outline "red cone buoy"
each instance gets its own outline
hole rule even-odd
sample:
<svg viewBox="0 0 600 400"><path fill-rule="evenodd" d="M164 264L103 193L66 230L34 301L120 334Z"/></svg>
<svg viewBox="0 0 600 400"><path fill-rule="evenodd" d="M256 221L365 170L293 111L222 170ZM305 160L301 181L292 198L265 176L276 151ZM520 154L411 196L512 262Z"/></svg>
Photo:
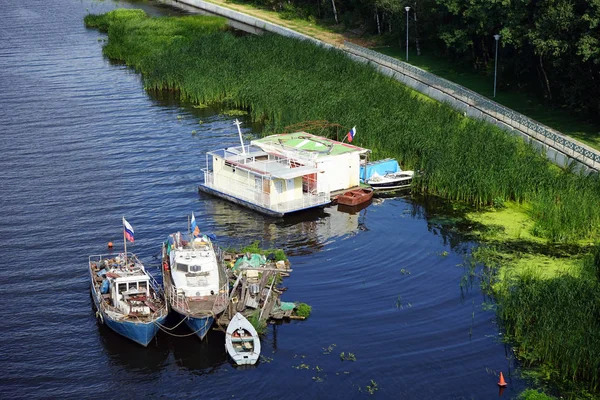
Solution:
<svg viewBox="0 0 600 400"><path fill-rule="evenodd" d="M504 379L503 374L504 373L500 372L499 383L498 381L498 386L502 387L506 387L507 385L507 384Z"/></svg>
<svg viewBox="0 0 600 400"><path fill-rule="evenodd" d="M108 248L112 248L113 247L113 243L112 242L108 242Z"/></svg>

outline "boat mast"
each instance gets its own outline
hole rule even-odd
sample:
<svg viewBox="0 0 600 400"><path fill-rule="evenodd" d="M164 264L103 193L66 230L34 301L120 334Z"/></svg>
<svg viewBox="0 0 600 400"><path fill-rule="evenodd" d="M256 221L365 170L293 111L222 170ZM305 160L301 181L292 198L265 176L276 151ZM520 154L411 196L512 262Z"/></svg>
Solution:
<svg viewBox="0 0 600 400"><path fill-rule="evenodd" d="M123 235L124 245L124 251L125 261L124 265L127 266L127 248L126 243L125 224L125 219L123 215L122 220Z"/></svg>
<svg viewBox="0 0 600 400"><path fill-rule="evenodd" d="M237 127L240 141L242 148L242 154L245 155L246 155L245 151L244 144L240 127L241 123L236 117L236 119L234 123Z"/></svg>

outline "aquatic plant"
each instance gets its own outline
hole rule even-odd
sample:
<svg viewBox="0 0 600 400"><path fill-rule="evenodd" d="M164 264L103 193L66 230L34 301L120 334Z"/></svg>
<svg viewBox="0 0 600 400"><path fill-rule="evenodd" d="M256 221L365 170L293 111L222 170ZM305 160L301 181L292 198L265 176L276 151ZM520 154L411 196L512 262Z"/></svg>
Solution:
<svg viewBox="0 0 600 400"><path fill-rule="evenodd" d="M312 307L305 303L300 303L298 304L297 304L295 313L297 316L306 318L310 315L312 311Z"/></svg>
<svg viewBox="0 0 600 400"><path fill-rule="evenodd" d="M267 326L266 320L258 318L260 317L260 309L257 309L252 313L248 319L259 335L265 333Z"/></svg>
<svg viewBox="0 0 600 400"><path fill-rule="evenodd" d="M538 391L534 389L526 389L526 390L519 394L518 399L521 400L552 400L556 398L551 396L550 396Z"/></svg>
<svg viewBox="0 0 600 400"><path fill-rule="evenodd" d="M534 272L527 271L511 278L505 278L498 286L497 292L499 299L498 313L502 320L506 331L506 338L513 343L517 355L524 364L532 366L540 366L550 376L558 378L560 386L578 385L594 392L600 388L600 314L600 283L596 275L597 270L594 260L600 251L597 249L595 254L589 255L587 261L582 263L582 270L579 277L563 274L549 279L536 276Z"/></svg>

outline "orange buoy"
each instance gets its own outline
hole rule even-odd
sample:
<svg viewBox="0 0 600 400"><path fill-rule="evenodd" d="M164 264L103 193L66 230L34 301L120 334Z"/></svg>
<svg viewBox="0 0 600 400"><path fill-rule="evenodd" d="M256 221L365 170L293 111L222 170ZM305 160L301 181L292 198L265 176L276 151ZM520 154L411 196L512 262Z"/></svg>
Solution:
<svg viewBox="0 0 600 400"><path fill-rule="evenodd" d="M503 374L501 371L500 374L498 385L501 387L506 387L507 385L507 384L504 379Z"/></svg>
<svg viewBox="0 0 600 400"><path fill-rule="evenodd" d="M108 242L108 248L112 248L113 247L113 243L112 242Z"/></svg>

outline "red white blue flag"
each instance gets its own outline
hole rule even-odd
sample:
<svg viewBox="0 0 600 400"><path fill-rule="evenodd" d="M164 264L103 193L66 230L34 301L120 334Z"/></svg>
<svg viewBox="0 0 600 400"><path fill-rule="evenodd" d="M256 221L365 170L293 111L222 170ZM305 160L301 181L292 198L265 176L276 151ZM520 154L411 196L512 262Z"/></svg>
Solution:
<svg viewBox="0 0 600 400"><path fill-rule="evenodd" d="M124 217L123 218L124 234L127 240L131 242L134 242L134 230L132 226L126 221Z"/></svg>
<svg viewBox="0 0 600 400"><path fill-rule="evenodd" d="M349 143L353 141L354 137L356 134L356 128L355 126L348 132L347 136L348 140Z"/></svg>
<svg viewBox="0 0 600 400"><path fill-rule="evenodd" d="M193 212L192 211L191 224L191 230L194 237L196 237L200 236L200 230L198 226Z"/></svg>

